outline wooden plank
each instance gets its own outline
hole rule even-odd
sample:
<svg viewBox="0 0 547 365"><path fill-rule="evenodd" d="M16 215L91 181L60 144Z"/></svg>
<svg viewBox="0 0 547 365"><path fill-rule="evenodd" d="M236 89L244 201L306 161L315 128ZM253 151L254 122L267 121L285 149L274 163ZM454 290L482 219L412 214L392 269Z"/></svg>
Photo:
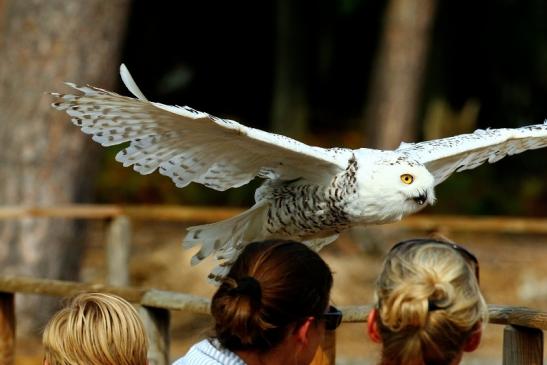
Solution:
<svg viewBox="0 0 547 365"><path fill-rule="evenodd" d="M489 322L496 324L510 324L544 330L547 330L547 312L524 307L504 306L491 304L489 306ZM371 306L364 305L362 306L341 306L340 308L343 313L343 322L366 322Z"/></svg>
<svg viewBox="0 0 547 365"><path fill-rule="evenodd" d="M149 341L148 356L149 365L169 365L170 334L169 328L170 324L170 311L165 309L141 306L139 309L139 313L143 321Z"/></svg>
<svg viewBox="0 0 547 365"><path fill-rule="evenodd" d="M191 222L206 223L210 223L230 218L246 210L242 208L198 207L164 206L130 206L130 207L123 208L127 215L133 219L148 220L171 221Z"/></svg>
<svg viewBox="0 0 547 365"><path fill-rule="evenodd" d="M82 292L102 292L115 294L127 300L132 303L145 305L147 306L172 310L182 310L198 314L209 314L210 299L190 294L171 292L153 289L125 287L118 287L101 284L84 283L26 277L22 277L0 276L0 292L36 294L65 297L69 297Z"/></svg>
<svg viewBox="0 0 547 365"><path fill-rule="evenodd" d="M471 232L478 232L523 234L547 234L547 219L541 218L498 217L484 216L461 216L439 215L417 215L407 217L401 221L393 224L395 226L424 231L437 231L447 227L450 231Z"/></svg>
<svg viewBox="0 0 547 365"><path fill-rule="evenodd" d="M4 206L0 208L0 219L13 219L45 217L54 218L72 218L76 219L80 218L91 219L104 219L123 214L122 206L108 205L78 204L78 205L41 206Z"/></svg>
<svg viewBox="0 0 547 365"><path fill-rule="evenodd" d="M132 219L141 220L195 222L208 223L229 218L245 210L241 208L195 207L156 205L141 205L137 206L78 204L74 205L63 205L51 207L35 206L0 206L0 219L17 219L33 217L40 217L86 219L105 219L125 215ZM424 231L435 231L445 227L452 231L510 233L547 234L547 219L543 218L502 217L480 216L424 215L420 214L408 217L403 220L391 225L394 227Z"/></svg>
<svg viewBox="0 0 547 365"><path fill-rule="evenodd" d="M503 365L543 365L543 332L542 330L510 325L505 327L504 331L503 350Z"/></svg>
<svg viewBox="0 0 547 365"><path fill-rule="evenodd" d="M369 313L372 307L371 305L361 305L357 306L342 306L338 307L343 313L343 322L351 322L349 323L358 322L366 322Z"/></svg>
<svg viewBox="0 0 547 365"><path fill-rule="evenodd" d="M113 219L108 227L106 249L107 273L107 280L108 284L116 286L125 286L129 285L129 260L132 234L131 223L127 216L118 216Z"/></svg>
<svg viewBox="0 0 547 365"><path fill-rule="evenodd" d="M152 289L125 287L116 287L100 284L94 284L25 277L0 276L0 292L40 294L55 296L70 296L82 292L98 291L116 294L133 303L140 304L152 307L186 311L198 314L209 314L210 299L190 294ZM523 307L489 305L490 322L497 324L510 324L545 330L547 330L547 312ZM344 314L343 322L365 322L371 307L370 305L361 305L359 306L344 306L340 308Z"/></svg>
<svg viewBox="0 0 547 365"><path fill-rule="evenodd" d="M125 215L132 219L143 220L170 221L201 222L213 222L229 218L241 213L245 209L239 208L189 207L160 205L156 206L152 205L133 206L108 205L77 204L73 205L63 205L46 207L36 206L4 206L0 207L0 219L45 218L101 219L105 219Z"/></svg>
<svg viewBox="0 0 547 365"><path fill-rule="evenodd" d="M508 324L544 330L547 330L547 312L523 307L518 307L494 305L489 305L489 320L491 323L502 324Z"/></svg>
<svg viewBox="0 0 547 365"><path fill-rule="evenodd" d="M0 292L0 364L5 365L11 365L14 363L15 347L15 313L14 294L12 293Z"/></svg>
<svg viewBox="0 0 547 365"><path fill-rule="evenodd" d="M185 311L197 314L210 315L210 299L190 294L165 291L153 289L148 289L139 303L152 307Z"/></svg>
<svg viewBox="0 0 547 365"><path fill-rule="evenodd" d="M102 292L115 294L124 298L130 302L135 303L140 303L147 290L140 288L114 287L102 284L85 283L28 277L10 276L0 276L0 292L36 294L64 297L70 297L82 292Z"/></svg>

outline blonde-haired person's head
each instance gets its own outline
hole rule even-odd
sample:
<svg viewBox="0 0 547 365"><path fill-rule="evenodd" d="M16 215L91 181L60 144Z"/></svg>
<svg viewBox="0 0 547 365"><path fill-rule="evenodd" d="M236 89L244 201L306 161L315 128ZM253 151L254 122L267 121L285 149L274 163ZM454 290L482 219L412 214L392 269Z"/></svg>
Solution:
<svg viewBox="0 0 547 365"><path fill-rule="evenodd" d="M43 343L45 352L44 364L51 365L75 365L79 364L94 365L147 365L147 340L143 324L139 317L137 312L130 303L115 295L98 293L84 293L74 297L66 307L62 309L53 316L45 327L43 335Z"/></svg>
<svg viewBox="0 0 547 365"><path fill-rule="evenodd" d="M488 313L487 306L479 288L478 277L478 262L470 252L455 244L428 239L418 239L402 242L395 246L386 258L382 271L377 281L375 293L375 307L369 315L368 331L372 340L382 344L382 364L397 365L449 365L458 364L463 352L475 350L480 341L482 326L487 321Z"/></svg>

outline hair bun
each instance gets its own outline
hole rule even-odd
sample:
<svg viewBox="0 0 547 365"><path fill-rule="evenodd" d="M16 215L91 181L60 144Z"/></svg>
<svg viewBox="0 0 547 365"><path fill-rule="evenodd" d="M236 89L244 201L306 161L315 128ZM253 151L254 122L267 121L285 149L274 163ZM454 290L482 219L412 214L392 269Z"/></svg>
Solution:
<svg viewBox="0 0 547 365"><path fill-rule="evenodd" d="M445 282L440 282L435 284L433 288L431 293L428 298L428 309L431 311L435 310L442 309L449 307L453 302L455 295L453 286L449 283Z"/></svg>
<svg viewBox="0 0 547 365"><path fill-rule="evenodd" d="M233 293L241 295L247 295L257 302L261 302L262 292L260 282L253 277L249 276L240 278L236 282L237 286L232 289Z"/></svg>

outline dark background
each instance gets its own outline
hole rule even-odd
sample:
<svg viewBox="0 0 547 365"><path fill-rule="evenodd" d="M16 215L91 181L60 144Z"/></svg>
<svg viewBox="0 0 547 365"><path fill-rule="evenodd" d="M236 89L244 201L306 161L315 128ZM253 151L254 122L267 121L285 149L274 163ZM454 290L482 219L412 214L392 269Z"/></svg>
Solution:
<svg viewBox="0 0 547 365"><path fill-rule="evenodd" d="M168 104L187 105L258 128L270 130L274 79L276 75L276 1L233 1L165 2L135 1L132 7L123 54L123 60L148 98ZM424 121L429 106L436 100L442 100L451 110L459 111L469 100L479 107L473 129L458 131L454 134L470 132L475 128L508 128L540 123L547 117L547 55L546 6L543 1L464 1L438 2L430 37L431 41L419 100L416 132L417 140L424 138ZM378 48L387 1L345 0L299 1L296 10L299 37L303 39L299 62L304 65L300 85L305 91L310 112L305 136L298 136L306 142L327 147L342 146L357 148L366 144L366 130L361 122L363 109L368 97L373 59ZM547 215L547 174L545 149L505 159L492 166L486 166L454 176L438 187L439 203L428 211L435 213L468 214ZM120 148L114 148L106 154L96 193L98 202L151 202L156 203L249 205L252 201L254 185L225 193L220 193L197 186L180 190L173 187L168 179L157 175L142 177L128 169L121 169L111 157Z"/></svg>

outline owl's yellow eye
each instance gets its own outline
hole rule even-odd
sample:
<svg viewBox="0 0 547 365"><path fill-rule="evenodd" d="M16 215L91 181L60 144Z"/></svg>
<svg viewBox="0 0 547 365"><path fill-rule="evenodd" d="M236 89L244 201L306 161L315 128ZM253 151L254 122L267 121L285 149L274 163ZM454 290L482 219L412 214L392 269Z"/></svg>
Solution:
<svg viewBox="0 0 547 365"><path fill-rule="evenodd" d="M410 184L414 181L414 177L412 175L408 174L404 174L400 176L402 182L406 184Z"/></svg>

